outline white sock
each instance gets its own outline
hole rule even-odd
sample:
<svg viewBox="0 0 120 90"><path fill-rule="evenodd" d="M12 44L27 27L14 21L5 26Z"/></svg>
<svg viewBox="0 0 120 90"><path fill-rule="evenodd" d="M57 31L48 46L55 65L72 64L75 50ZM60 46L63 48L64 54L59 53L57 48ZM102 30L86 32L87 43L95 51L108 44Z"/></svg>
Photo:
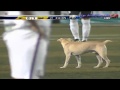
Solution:
<svg viewBox="0 0 120 90"><path fill-rule="evenodd" d="M79 34L79 28L78 21L76 20L72 20L71 18L70 23L70 29L75 40L76 39L80 39Z"/></svg>
<svg viewBox="0 0 120 90"><path fill-rule="evenodd" d="M81 19L82 25L82 41L87 40L88 40L88 39L90 32L91 28L90 19L85 19L87 20Z"/></svg>

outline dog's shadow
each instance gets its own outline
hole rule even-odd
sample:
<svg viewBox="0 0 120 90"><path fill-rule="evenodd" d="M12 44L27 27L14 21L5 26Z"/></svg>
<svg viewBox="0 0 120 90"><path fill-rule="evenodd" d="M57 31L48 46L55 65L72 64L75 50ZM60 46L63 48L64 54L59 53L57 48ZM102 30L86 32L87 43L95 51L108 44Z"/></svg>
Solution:
<svg viewBox="0 0 120 90"><path fill-rule="evenodd" d="M110 68L119 68L120 66L111 65L111 66L108 67Z"/></svg>

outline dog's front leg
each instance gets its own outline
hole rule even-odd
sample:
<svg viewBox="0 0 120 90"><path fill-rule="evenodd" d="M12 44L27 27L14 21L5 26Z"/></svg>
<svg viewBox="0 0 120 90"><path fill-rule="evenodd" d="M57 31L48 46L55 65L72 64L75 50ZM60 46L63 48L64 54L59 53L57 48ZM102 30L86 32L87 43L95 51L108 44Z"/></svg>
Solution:
<svg viewBox="0 0 120 90"><path fill-rule="evenodd" d="M79 55L75 55L75 57L77 61L78 66L75 68L80 68L81 66L81 56Z"/></svg>
<svg viewBox="0 0 120 90"><path fill-rule="evenodd" d="M66 68L69 62L71 54L66 54L66 57L64 65L61 67L59 68Z"/></svg>

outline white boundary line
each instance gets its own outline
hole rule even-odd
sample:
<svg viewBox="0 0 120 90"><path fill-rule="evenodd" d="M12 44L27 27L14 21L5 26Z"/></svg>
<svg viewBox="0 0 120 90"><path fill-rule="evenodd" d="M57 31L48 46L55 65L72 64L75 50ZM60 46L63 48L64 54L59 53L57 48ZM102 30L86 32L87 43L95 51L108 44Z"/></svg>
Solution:
<svg viewBox="0 0 120 90"><path fill-rule="evenodd" d="M90 38L88 39L100 40L107 40L105 39L112 40L120 40L120 38ZM53 41L55 41L60 38L51 38L48 40ZM0 41L3 41L3 39L0 39Z"/></svg>
<svg viewBox="0 0 120 90"><path fill-rule="evenodd" d="M89 35L91 36L95 36L100 37L98 36L102 37L103 36L107 37L110 36L108 37L112 36L110 37L115 36L120 36L120 34L114 34L110 35L106 34L107 35L103 34L101 35ZM65 36L69 37L73 35L69 35L65 34L67 35L51 35L51 37L62 37L60 36L67 37Z"/></svg>
<svg viewBox="0 0 120 90"><path fill-rule="evenodd" d="M95 36L93 37L88 38L91 39L97 39L95 40L99 39L97 40L101 39L109 39L113 40L114 39L119 40L120 38L120 34L108 35L104 35L106 34L102 35L89 35L91 36ZM56 40L61 37L69 38L73 38L72 37L71 35L51 35L50 40ZM0 36L0 40L2 40L2 36ZM102 37L103 37L104 38L102 38Z"/></svg>

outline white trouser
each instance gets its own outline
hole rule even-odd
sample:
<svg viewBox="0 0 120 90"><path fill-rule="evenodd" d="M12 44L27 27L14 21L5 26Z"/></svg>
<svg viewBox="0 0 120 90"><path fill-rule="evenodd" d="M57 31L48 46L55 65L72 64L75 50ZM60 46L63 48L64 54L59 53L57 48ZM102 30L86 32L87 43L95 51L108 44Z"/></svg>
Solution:
<svg viewBox="0 0 120 90"><path fill-rule="evenodd" d="M5 32L3 35L3 40L4 40L7 47L9 58L10 65L11 71L11 75L13 78L20 79L39 79L39 76L43 76L44 74L45 61L47 53L47 49L49 42L49 40L45 39L40 39L40 41L38 51L36 55L37 55L36 58L34 65L33 64L33 60L34 54L35 54L36 44L38 40L39 34L29 29L28 30L26 29L18 29L20 30L16 30L9 32ZM50 35L50 26L46 26L45 30L46 30L47 35ZM33 65L33 66L34 67L33 72L31 72L32 66ZM30 78L30 75L32 74L32 78Z"/></svg>

